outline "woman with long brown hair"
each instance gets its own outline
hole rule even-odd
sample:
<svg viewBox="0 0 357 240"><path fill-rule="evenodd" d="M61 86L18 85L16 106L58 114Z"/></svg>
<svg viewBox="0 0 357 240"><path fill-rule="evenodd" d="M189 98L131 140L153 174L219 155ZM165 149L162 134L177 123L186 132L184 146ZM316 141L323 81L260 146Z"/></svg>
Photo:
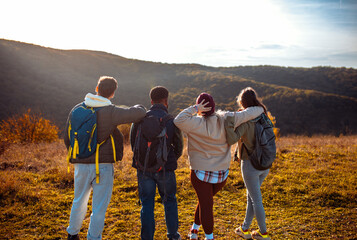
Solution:
<svg viewBox="0 0 357 240"><path fill-rule="evenodd" d="M258 170L254 168L248 156L251 154L255 147L255 124L262 116L269 121L267 117L267 108L258 97L254 89L249 87L242 90L239 94L237 102L241 108L243 110L249 107L258 106L263 107L264 113L256 119L246 122L234 129L234 123L232 118L227 117L225 121L225 126L228 145L232 145L238 141L238 146L237 148L239 152L238 157L241 161L241 169L243 178L247 191L247 202L245 219L242 225L235 230L238 235L245 239L262 239L266 240L270 239L267 231L265 219L265 212L262 201L261 186L264 180L267 176L269 172L269 169L263 170ZM252 233L248 230L255 215L260 230L252 232Z"/></svg>

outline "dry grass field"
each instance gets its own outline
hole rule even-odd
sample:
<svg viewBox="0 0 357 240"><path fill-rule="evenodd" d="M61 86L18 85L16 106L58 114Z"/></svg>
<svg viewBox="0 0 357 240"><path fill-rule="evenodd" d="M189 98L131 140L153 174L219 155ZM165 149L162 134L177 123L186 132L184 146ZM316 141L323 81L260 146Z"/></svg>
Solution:
<svg viewBox="0 0 357 240"><path fill-rule="evenodd" d="M315 137L281 137L278 142L278 157L262 187L263 199L266 211L268 229L273 239L357 239L357 136L334 137L330 136L317 136ZM66 170L67 166L65 160L66 152L63 142L59 140L53 143L15 145L6 146L0 156L0 239L65 239L71 204L73 197L73 166L69 175ZM107 213L103 239L138 239L140 232L140 206L138 202L138 195L135 170L131 166L131 152L129 146L126 146L124 159L115 165L115 182L113 196ZM244 219L246 195L238 163L232 162L229 178L226 186L215 198L214 212L215 216L215 225L214 232L216 239L238 239L233 231ZM189 168L187 162L187 152L179 159L179 166L176 172L177 176L180 232L185 237L192 223L196 199L195 193L189 181ZM166 239L166 234L162 202L157 197L156 206L156 240ZM85 239L89 219L90 207L80 234L81 239ZM258 228L254 220L252 229ZM204 237L202 229L199 234Z"/></svg>

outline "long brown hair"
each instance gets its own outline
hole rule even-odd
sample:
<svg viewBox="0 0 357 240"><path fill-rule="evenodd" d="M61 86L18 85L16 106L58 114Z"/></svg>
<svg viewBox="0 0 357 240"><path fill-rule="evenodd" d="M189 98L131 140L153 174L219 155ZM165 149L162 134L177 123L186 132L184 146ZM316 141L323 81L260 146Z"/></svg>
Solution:
<svg viewBox="0 0 357 240"><path fill-rule="evenodd" d="M247 87L241 91L237 98L237 102L241 108L245 109L249 107L255 106L259 106L263 107L265 115L266 113L267 115L267 109L266 107L258 97L258 96L254 89L250 87Z"/></svg>

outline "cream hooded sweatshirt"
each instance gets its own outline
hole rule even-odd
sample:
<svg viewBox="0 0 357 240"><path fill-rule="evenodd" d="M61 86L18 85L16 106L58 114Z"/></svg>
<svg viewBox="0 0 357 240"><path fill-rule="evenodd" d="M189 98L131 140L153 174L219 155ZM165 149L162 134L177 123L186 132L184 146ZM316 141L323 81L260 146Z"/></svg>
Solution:
<svg viewBox="0 0 357 240"><path fill-rule="evenodd" d="M102 107L107 106L112 104L110 100L107 98L97 95L91 94L93 93L88 93L85 97L85 105L91 107Z"/></svg>
<svg viewBox="0 0 357 240"><path fill-rule="evenodd" d="M239 112L224 112L216 113L206 118L196 115L197 112L194 106L190 106L179 113L174 120L174 124L187 135L188 143L188 154L191 170L215 171L226 170L230 167L231 153L231 147L227 144L226 135L224 127L224 119L228 116L234 116L235 122L235 128L241 124L257 117L263 112L263 107L251 107Z"/></svg>

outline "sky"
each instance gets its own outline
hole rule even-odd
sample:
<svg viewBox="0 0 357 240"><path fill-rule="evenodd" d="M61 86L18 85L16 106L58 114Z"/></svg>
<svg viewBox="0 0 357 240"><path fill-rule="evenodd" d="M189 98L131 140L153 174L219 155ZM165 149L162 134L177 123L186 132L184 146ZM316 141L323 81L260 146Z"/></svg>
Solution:
<svg viewBox="0 0 357 240"><path fill-rule="evenodd" d="M0 0L0 38L19 41L59 49L85 49L107 52L127 58L166 63L195 63L210 66L268 65L302 67L325 66L357 68L357 0L155 0L6 0Z"/></svg>

